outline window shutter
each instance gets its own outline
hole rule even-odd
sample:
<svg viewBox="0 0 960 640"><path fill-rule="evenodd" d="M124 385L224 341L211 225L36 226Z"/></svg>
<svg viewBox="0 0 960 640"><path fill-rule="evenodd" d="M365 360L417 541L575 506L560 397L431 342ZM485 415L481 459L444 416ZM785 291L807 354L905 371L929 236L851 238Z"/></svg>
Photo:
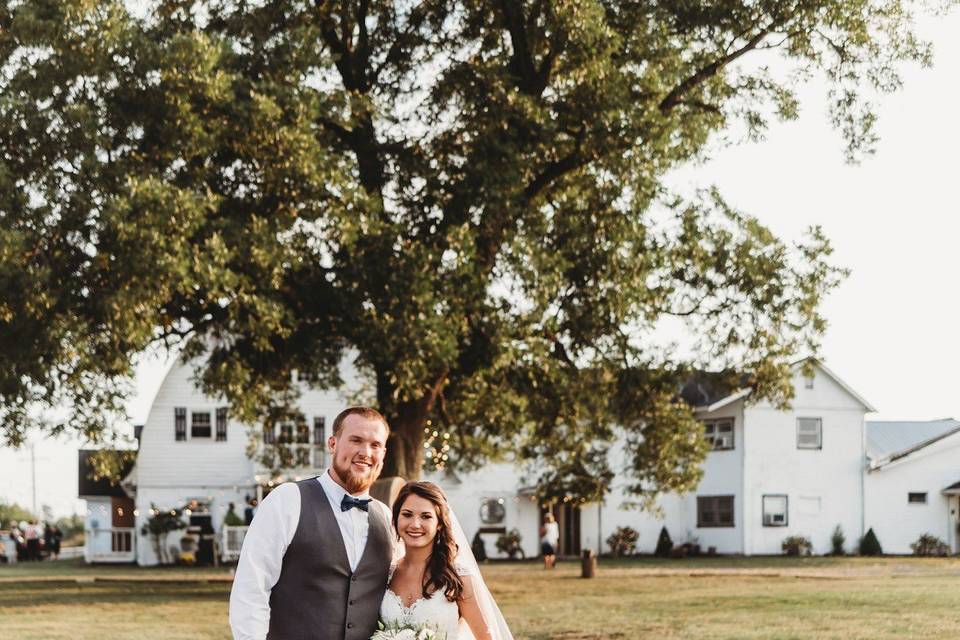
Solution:
<svg viewBox="0 0 960 640"><path fill-rule="evenodd" d="M186 408L182 407L175 407L175 441L186 441Z"/></svg>
<svg viewBox="0 0 960 640"><path fill-rule="evenodd" d="M216 441L227 441L227 407L221 407L216 409Z"/></svg>

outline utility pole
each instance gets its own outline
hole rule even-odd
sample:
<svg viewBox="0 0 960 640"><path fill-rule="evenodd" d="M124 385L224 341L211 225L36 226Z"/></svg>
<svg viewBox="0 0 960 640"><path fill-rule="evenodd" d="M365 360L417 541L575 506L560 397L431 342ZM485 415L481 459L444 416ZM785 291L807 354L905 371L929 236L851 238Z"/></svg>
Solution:
<svg viewBox="0 0 960 640"><path fill-rule="evenodd" d="M31 442L29 446L31 457L31 474L32 496L32 508L31 510L35 517L37 517L37 488L36 465L35 443Z"/></svg>

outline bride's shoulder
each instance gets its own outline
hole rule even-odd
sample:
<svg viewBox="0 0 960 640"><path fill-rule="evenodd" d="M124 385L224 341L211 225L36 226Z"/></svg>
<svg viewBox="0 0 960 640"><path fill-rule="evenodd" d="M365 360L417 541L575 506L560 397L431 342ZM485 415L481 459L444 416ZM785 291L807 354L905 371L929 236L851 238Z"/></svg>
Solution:
<svg viewBox="0 0 960 640"><path fill-rule="evenodd" d="M458 560L454 560L453 567L457 575L461 577L465 577L474 575L474 570L470 568L467 564L463 563Z"/></svg>

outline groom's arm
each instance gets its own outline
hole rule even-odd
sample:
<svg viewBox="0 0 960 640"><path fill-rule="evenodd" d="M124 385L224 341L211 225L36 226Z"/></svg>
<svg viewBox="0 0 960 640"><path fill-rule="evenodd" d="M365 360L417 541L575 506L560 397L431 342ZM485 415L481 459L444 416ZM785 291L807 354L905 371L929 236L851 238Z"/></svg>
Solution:
<svg viewBox="0 0 960 640"><path fill-rule="evenodd" d="M230 596L229 615L230 626L235 640L265 640L268 631L270 614L269 601L271 591L279 578L284 555L295 533L300 514L300 489L295 483L286 483L278 487L267 496L259 506L245 536Z"/></svg>

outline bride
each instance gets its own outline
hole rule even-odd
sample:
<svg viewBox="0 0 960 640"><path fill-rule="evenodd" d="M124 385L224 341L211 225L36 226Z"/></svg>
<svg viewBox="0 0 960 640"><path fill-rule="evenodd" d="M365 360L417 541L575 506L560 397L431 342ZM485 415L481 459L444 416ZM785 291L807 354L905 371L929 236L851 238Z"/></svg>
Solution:
<svg viewBox="0 0 960 640"><path fill-rule="evenodd" d="M393 506L392 519L395 531L403 543L404 555L391 567L388 584L380 610L381 620L387 625L430 625L450 640L513 640L500 612L487 589L461 527L449 508L444 494L438 485L428 482L410 482L401 489Z"/></svg>

